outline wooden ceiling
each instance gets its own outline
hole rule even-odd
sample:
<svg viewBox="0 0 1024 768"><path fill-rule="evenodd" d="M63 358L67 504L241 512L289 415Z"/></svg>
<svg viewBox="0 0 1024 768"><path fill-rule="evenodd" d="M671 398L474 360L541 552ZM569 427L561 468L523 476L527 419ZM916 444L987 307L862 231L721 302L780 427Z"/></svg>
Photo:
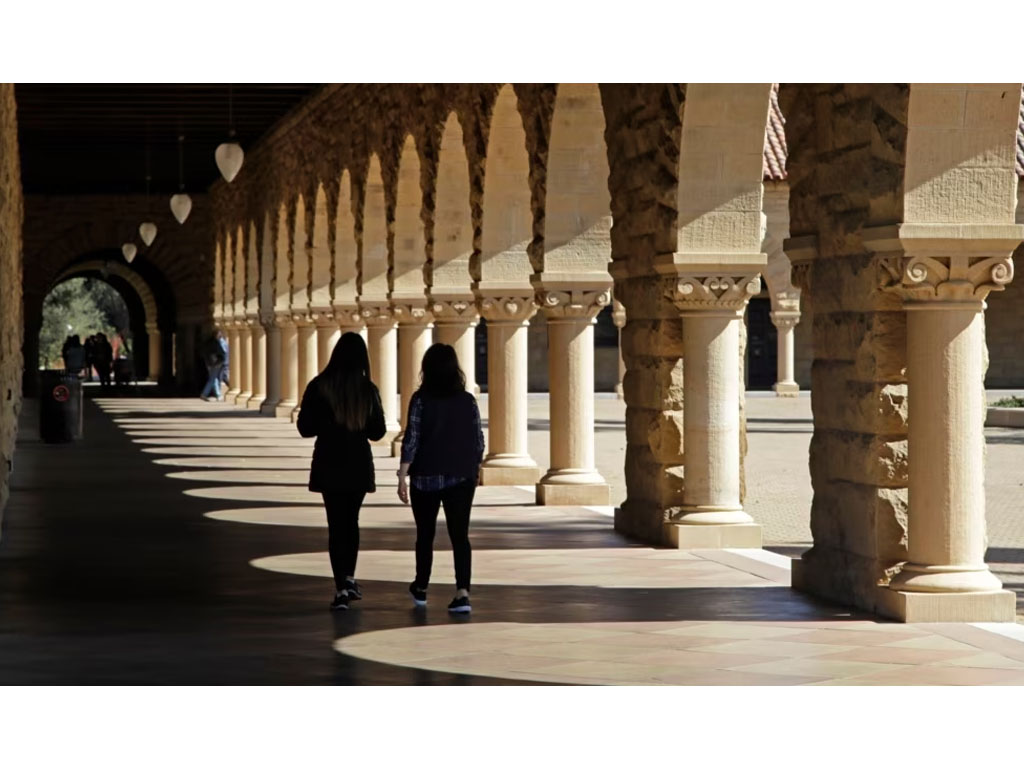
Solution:
<svg viewBox="0 0 1024 768"><path fill-rule="evenodd" d="M219 175L214 160L214 148L228 137L229 86L223 84L81 85L59 84L15 85L23 184L26 194L144 194L148 152L152 193L172 194L178 190L178 134L184 135L184 176L186 192L204 192ZM319 86L312 84L237 84L230 86L235 136L245 151L274 124Z"/></svg>

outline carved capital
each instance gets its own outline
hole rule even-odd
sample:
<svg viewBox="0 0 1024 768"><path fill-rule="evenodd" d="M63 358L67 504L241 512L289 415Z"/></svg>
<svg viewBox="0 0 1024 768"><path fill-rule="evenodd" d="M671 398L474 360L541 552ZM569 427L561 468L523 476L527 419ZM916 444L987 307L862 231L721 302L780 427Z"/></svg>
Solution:
<svg viewBox="0 0 1024 768"><path fill-rule="evenodd" d="M369 326L392 326L395 322L395 318L391 307L384 305L369 305L360 307L359 314L362 322Z"/></svg>
<svg viewBox="0 0 1024 768"><path fill-rule="evenodd" d="M593 319L606 306L611 302L611 293L609 289L588 291L582 290L560 291L552 290L542 291L538 296L542 310L548 318L581 319Z"/></svg>
<svg viewBox="0 0 1024 768"><path fill-rule="evenodd" d="M673 300L677 307L682 311L723 310L741 312L751 297L759 293L761 288L760 278L758 274L741 276L725 275L697 276L681 276L675 282Z"/></svg>
<svg viewBox="0 0 1024 768"><path fill-rule="evenodd" d="M775 311L770 313L770 319L779 331L788 331L793 329L800 321L800 313L789 311Z"/></svg>
<svg viewBox="0 0 1024 768"><path fill-rule="evenodd" d="M922 301L983 302L992 290L1004 290L1015 274L1011 251L994 254L971 252L956 253L924 252L879 257L882 289L898 292L906 301Z"/></svg>
<svg viewBox="0 0 1024 768"><path fill-rule="evenodd" d="M333 310L329 308L315 308L311 310L311 318L313 323L320 327L335 326L335 315Z"/></svg>
<svg viewBox="0 0 1024 768"><path fill-rule="evenodd" d="M489 324L502 322L509 323L525 323L536 313L537 307L533 296L520 295L500 297L490 296L482 298L478 303L479 312Z"/></svg>
<svg viewBox="0 0 1024 768"><path fill-rule="evenodd" d="M399 323L404 325L415 324L427 324L431 323L433 318L427 307L418 303L393 303L392 308L394 317Z"/></svg>
<svg viewBox="0 0 1024 768"><path fill-rule="evenodd" d="M431 299L430 308L435 321L442 323L472 323L476 321L478 312L474 300L470 298L463 299Z"/></svg>
<svg viewBox="0 0 1024 768"><path fill-rule="evenodd" d="M624 306L620 301L613 299L612 306L613 306L612 315L613 324L620 329L624 327L626 323L626 310Z"/></svg>

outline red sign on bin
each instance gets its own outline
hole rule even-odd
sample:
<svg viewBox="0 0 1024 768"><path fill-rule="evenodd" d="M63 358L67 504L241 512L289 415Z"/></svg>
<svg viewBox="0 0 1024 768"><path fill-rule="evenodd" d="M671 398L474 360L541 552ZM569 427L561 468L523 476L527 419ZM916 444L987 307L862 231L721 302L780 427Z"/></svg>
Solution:
<svg viewBox="0 0 1024 768"><path fill-rule="evenodd" d="M52 394L54 399L58 402L66 402L70 397L70 392L67 386L63 385L58 385L53 390Z"/></svg>

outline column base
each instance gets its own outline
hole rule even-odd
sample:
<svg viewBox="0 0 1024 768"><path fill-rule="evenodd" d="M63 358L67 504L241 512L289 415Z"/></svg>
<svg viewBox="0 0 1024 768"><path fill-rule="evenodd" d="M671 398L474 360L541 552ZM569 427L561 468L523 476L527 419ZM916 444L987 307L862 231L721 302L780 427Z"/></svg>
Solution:
<svg viewBox="0 0 1024 768"><path fill-rule="evenodd" d="M682 549L704 549L747 548L760 549L762 545L762 527L756 523L712 524L690 524L674 521L664 523L665 536L670 546Z"/></svg>
<svg viewBox="0 0 1024 768"><path fill-rule="evenodd" d="M617 384L615 387L615 392L618 400L623 400L624 398L623 384Z"/></svg>
<svg viewBox="0 0 1024 768"><path fill-rule="evenodd" d="M242 391L239 389L228 390L228 391L224 393L224 401L226 402L233 403L238 396Z"/></svg>
<svg viewBox="0 0 1024 768"><path fill-rule="evenodd" d="M263 399L265 400L260 404L259 408L261 415L276 416L276 409L279 403L279 401Z"/></svg>
<svg viewBox="0 0 1024 768"><path fill-rule="evenodd" d="M262 411L262 406L265 401L265 398L261 396L252 396L245 404L245 408L253 410L258 410Z"/></svg>
<svg viewBox="0 0 1024 768"><path fill-rule="evenodd" d="M245 407L248 401L252 396L252 392L244 392L244 391L237 394L234 400L235 404L240 406Z"/></svg>
<svg viewBox="0 0 1024 768"><path fill-rule="evenodd" d="M778 382L771 387L778 397L796 397L800 390L799 385L794 382Z"/></svg>
<svg viewBox="0 0 1024 768"><path fill-rule="evenodd" d="M583 484L559 484L545 483L543 480L536 485L536 501L537 505L556 506L610 506L610 486L605 483Z"/></svg>
<svg viewBox="0 0 1024 768"><path fill-rule="evenodd" d="M480 484L486 486L535 486L541 477L541 470L537 465L513 466L488 465L486 460L480 469Z"/></svg>
<svg viewBox="0 0 1024 768"><path fill-rule="evenodd" d="M889 618L908 623L939 622L1015 622L1016 595L1007 590L996 590L988 592L947 593L905 592L879 586L877 606L880 614Z"/></svg>
<svg viewBox="0 0 1024 768"><path fill-rule="evenodd" d="M274 415L277 417L290 418L292 413L298 405L294 402L279 402L274 410Z"/></svg>
<svg viewBox="0 0 1024 768"><path fill-rule="evenodd" d="M391 456L393 458L397 458L401 456L403 434L396 435L390 444Z"/></svg>

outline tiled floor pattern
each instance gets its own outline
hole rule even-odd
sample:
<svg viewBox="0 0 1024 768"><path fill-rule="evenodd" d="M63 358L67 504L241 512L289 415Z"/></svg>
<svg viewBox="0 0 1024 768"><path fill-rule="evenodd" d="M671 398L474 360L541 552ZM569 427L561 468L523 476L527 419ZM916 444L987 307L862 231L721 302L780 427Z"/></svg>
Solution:
<svg viewBox="0 0 1024 768"><path fill-rule="evenodd" d="M783 600L800 603L800 615L780 615L777 620L714 621L712 609L698 620L559 621L549 609L542 621L502 620L500 607L489 606L491 616L431 625L402 626L341 636L333 646L342 655L373 662L440 672L550 683L613 684L783 685L1024 684L1024 643L974 627L882 623L821 609L819 618L800 596L785 589ZM741 552L684 552L636 546L614 535L609 518L582 508L537 508L528 489L480 488L474 510L474 582L482 599L488 586L517 589L576 588L588 598L617 603L641 592L649 599L710 601L733 590L778 590L789 581L787 571L771 558L751 559ZM173 400L160 403L162 414L154 419L135 401L108 401L101 404L139 447L157 455L171 478L201 485L184 490L191 497L230 503L205 515L224 523L313 528L325 527L319 496L305 490L310 442L297 436L293 425L282 419L240 419L230 407L210 405L211 418L176 417ZM377 458L379 493L369 497L360 522L365 531L403 531L406 546L413 540L410 514L394 500L393 473L398 460L382 455ZM363 546L358 572L370 600L375 590L406 583L414 567L411 547L384 549ZM252 559L253 567L288 576L331 578L326 551L283 553ZM430 611L441 613L453 576L450 558L437 553ZM527 537L546 527L569 547L517 545L517 533ZM444 547L443 525L437 546Z"/></svg>

